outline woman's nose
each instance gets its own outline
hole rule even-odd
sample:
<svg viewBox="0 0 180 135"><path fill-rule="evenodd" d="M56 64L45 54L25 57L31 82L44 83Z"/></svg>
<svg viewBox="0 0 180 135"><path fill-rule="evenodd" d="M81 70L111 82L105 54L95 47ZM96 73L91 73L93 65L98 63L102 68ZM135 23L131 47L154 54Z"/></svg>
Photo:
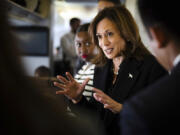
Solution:
<svg viewBox="0 0 180 135"><path fill-rule="evenodd" d="M83 46L82 44L81 51L83 54L86 53L86 49L87 50L84 44Z"/></svg>
<svg viewBox="0 0 180 135"><path fill-rule="evenodd" d="M105 36L102 38L101 45L106 46L110 45L109 44L109 41L107 37Z"/></svg>

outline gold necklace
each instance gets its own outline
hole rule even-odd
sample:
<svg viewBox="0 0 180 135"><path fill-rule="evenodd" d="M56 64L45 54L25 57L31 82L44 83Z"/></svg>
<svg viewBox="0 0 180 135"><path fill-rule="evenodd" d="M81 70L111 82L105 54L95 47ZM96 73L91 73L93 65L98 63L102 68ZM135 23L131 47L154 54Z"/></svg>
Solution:
<svg viewBox="0 0 180 135"><path fill-rule="evenodd" d="M113 71L114 75L118 75L119 67L118 69L115 73L115 69L113 65Z"/></svg>

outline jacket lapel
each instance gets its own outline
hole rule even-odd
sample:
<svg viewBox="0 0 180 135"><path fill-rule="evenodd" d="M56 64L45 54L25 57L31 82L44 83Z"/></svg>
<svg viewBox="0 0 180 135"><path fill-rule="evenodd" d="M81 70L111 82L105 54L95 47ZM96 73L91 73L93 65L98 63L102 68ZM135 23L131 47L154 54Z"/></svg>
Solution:
<svg viewBox="0 0 180 135"><path fill-rule="evenodd" d="M127 98L129 94L131 89L135 83L138 77L140 70L139 72L138 67L143 63L134 59L127 59L120 65L120 69L119 71L117 80L114 87L113 86L112 94L113 98L118 101L121 102L122 102Z"/></svg>
<svg viewBox="0 0 180 135"><path fill-rule="evenodd" d="M108 85L108 84L110 77L109 78L110 71L112 64L111 60L110 62L109 60L106 65L102 67L96 67L95 69L94 76L94 80L93 84L94 83L93 85L94 87L99 89L103 91L105 91Z"/></svg>

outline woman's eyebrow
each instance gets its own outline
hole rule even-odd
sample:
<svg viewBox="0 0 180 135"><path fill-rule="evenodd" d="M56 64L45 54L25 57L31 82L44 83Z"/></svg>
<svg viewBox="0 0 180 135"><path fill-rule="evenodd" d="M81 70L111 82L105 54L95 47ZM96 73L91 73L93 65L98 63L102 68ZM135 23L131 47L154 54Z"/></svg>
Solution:
<svg viewBox="0 0 180 135"><path fill-rule="evenodd" d="M107 33L108 32L112 30L107 29L107 31L106 29L104 33ZM102 33L96 33L96 35L100 34L99 35L104 34Z"/></svg>

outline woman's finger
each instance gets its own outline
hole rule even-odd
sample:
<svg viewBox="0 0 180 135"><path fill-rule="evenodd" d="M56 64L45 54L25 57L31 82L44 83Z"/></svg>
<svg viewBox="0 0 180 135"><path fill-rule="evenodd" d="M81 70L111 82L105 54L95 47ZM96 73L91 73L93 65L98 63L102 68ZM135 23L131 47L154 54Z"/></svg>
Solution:
<svg viewBox="0 0 180 135"><path fill-rule="evenodd" d="M62 76L58 75L57 78L59 80L63 83L65 84L69 81L67 79Z"/></svg>
<svg viewBox="0 0 180 135"><path fill-rule="evenodd" d="M57 96L58 95L62 94L66 94L66 91L56 91Z"/></svg>
<svg viewBox="0 0 180 135"><path fill-rule="evenodd" d="M93 87L92 89L94 92L103 94L105 92L103 92L99 89Z"/></svg>
<svg viewBox="0 0 180 135"><path fill-rule="evenodd" d="M110 105L108 104L104 104L104 108L106 109L110 109Z"/></svg>
<svg viewBox="0 0 180 135"><path fill-rule="evenodd" d="M68 72L66 72L66 75L69 81L73 82L74 80L73 76Z"/></svg>
<svg viewBox="0 0 180 135"><path fill-rule="evenodd" d="M102 103L103 104L104 104L108 102L104 99L106 98L103 98L103 96L97 93L94 93L93 95L94 97L97 101Z"/></svg>
<svg viewBox="0 0 180 135"><path fill-rule="evenodd" d="M61 84L57 82L54 82L54 86L61 88L61 89L65 89L66 88L65 85Z"/></svg>
<svg viewBox="0 0 180 135"><path fill-rule="evenodd" d="M100 102L100 98L97 93L94 93L93 96L95 99L96 100Z"/></svg>
<svg viewBox="0 0 180 135"><path fill-rule="evenodd" d="M96 88L91 89L96 93L100 95L103 99L108 99L109 96L108 96L102 91Z"/></svg>
<svg viewBox="0 0 180 135"><path fill-rule="evenodd" d="M90 78L88 78L84 80L82 84L83 87L85 87L85 85L89 82Z"/></svg>

